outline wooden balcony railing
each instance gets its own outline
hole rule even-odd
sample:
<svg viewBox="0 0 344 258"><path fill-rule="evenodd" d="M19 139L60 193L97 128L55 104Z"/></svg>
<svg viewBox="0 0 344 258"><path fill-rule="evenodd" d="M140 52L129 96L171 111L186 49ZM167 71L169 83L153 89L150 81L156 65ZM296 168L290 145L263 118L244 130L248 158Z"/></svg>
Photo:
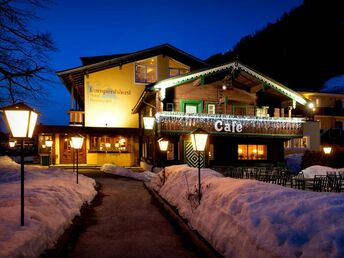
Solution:
<svg viewBox="0 0 344 258"><path fill-rule="evenodd" d="M69 110L68 112L70 117L69 124L69 125L76 126L83 126L84 124L84 111L78 110Z"/></svg>
<svg viewBox="0 0 344 258"><path fill-rule="evenodd" d="M185 134L190 132L197 128L202 128L211 134L244 136L269 136L273 137L276 136L289 138L292 137L301 137L303 134L303 125L305 122L305 118L285 118L245 116L238 116L219 114L214 115L204 114L188 114L176 112L160 112L156 114L158 126L158 131L162 133L166 133Z"/></svg>

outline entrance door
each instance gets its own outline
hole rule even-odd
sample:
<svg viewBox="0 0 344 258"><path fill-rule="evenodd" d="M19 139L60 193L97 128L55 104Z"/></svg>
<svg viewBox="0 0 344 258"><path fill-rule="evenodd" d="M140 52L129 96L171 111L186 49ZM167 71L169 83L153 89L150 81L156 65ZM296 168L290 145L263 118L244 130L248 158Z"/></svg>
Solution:
<svg viewBox="0 0 344 258"><path fill-rule="evenodd" d="M184 159L187 164L192 167L198 167L198 153L193 150L193 147L191 141L184 141ZM205 165L205 160L204 158L205 156L203 151L200 155L200 161L201 167L204 167Z"/></svg>
<svg viewBox="0 0 344 258"><path fill-rule="evenodd" d="M69 140L70 140L70 137L65 135L60 135L60 164L73 164L73 151L74 153L74 164L76 161L76 152L75 150L71 148ZM82 147L83 148L78 151L78 160L79 164L86 164L86 144L85 140Z"/></svg>

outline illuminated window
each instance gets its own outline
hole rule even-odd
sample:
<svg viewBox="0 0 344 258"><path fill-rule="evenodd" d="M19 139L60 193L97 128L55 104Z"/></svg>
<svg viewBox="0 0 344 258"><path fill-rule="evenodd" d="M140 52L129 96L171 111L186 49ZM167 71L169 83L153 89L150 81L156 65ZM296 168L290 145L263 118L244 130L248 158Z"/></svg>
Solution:
<svg viewBox="0 0 344 258"><path fill-rule="evenodd" d="M172 77L188 73L190 70L191 69L187 66L171 58L169 60L169 77Z"/></svg>
<svg viewBox="0 0 344 258"><path fill-rule="evenodd" d="M267 146L265 145L238 145L238 159L241 160L267 160Z"/></svg>
<svg viewBox="0 0 344 258"><path fill-rule="evenodd" d="M207 104L207 110L208 114L215 114L216 112L216 105L214 104Z"/></svg>
<svg viewBox="0 0 344 258"><path fill-rule="evenodd" d="M90 151L94 151L107 152L109 151L114 152L120 152L124 151L125 152L129 151L129 149L128 138L120 136L114 136L116 137L109 136L105 136L99 137L95 136L91 136L90 141Z"/></svg>
<svg viewBox="0 0 344 258"><path fill-rule="evenodd" d="M139 61L135 63L135 82L138 83L149 83L156 82L157 80L157 59L158 58L155 57L140 61Z"/></svg>

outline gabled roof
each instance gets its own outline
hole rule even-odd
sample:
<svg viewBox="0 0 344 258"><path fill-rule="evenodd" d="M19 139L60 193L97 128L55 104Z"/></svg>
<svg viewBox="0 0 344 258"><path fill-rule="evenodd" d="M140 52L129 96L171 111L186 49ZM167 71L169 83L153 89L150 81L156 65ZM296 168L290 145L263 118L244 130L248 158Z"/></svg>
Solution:
<svg viewBox="0 0 344 258"><path fill-rule="evenodd" d="M73 94L81 106L83 103L83 99L84 75L91 73L137 61L149 58L158 55L166 55L191 67L191 70L198 69L208 66L204 61L185 52L169 44L164 44L158 46L127 54L122 54L88 57L82 57L81 59L84 65L70 69L60 71L56 72L70 93L73 89Z"/></svg>
<svg viewBox="0 0 344 258"><path fill-rule="evenodd" d="M236 61L220 65L206 68L188 73L188 74L178 76L160 81L152 85L151 86L151 90L163 90L170 87L174 87L197 79L218 73L235 70L241 72L242 71L258 80L266 86L271 88L284 95L290 98L298 103L302 105L306 105L308 101L300 94L283 85L268 77Z"/></svg>

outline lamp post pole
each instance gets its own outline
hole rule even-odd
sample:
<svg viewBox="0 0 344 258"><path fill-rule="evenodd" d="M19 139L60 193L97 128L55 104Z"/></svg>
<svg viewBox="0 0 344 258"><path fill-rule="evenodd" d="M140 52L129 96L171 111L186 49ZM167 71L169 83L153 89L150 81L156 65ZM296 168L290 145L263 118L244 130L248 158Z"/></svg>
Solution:
<svg viewBox="0 0 344 258"><path fill-rule="evenodd" d="M76 182L78 185L78 149L76 149L76 176L77 174L76 178Z"/></svg>
<svg viewBox="0 0 344 258"><path fill-rule="evenodd" d="M24 139L21 139L21 173L21 226L24 226Z"/></svg>

